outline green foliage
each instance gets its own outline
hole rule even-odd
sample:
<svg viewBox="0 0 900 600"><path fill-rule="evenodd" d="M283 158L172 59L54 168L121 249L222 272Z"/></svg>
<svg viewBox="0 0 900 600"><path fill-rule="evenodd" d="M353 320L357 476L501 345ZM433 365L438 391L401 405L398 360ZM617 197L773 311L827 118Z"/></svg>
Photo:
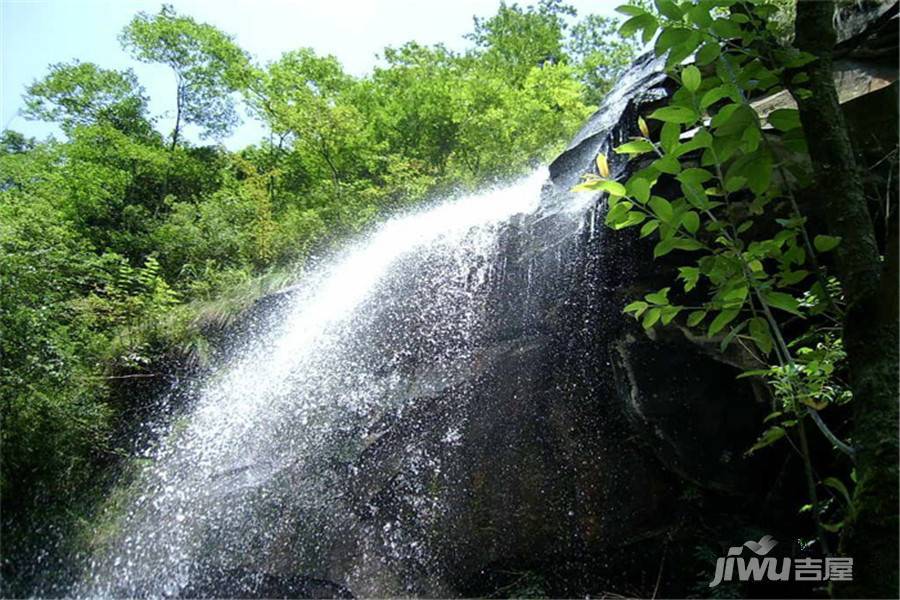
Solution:
<svg viewBox="0 0 900 600"><path fill-rule="evenodd" d="M63 129L68 132L80 125L106 124L126 134L145 136L150 134L151 128L147 118L147 97L132 71L115 71L103 69L92 63L81 63L77 60L67 64L62 63L51 65L47 77L28 86L24 97L25 105L24 115L29 118L60 123Z"/></svg>
<svg viewBox="0 0 900 600"><path fill-rule="evenodd" d="M638 41L620 37L617 32L619 24L618 19L596 15L589 15L572 27L566 47L579 73L586 90L585 96L588 103L597 106L613 84L617 76L629 65L641 48Z"/></svg>
<svg viewBox="0 0 900 600"><path fill-rule="evenodd" d="M312 252L321 252L384 216L449 189L464 189L523 173L567 141L630 57L634 47L611 33L615 21L591 17L573 27L573 9L553 0L533 6L502 5L494 17L477 20L469 48L461 52L413 43L385 49L382 64L364 78L348 75L337 60L303 48L289 51L270 64L256 65L229 35L164 6L155 14L138 13L119 38L137 60L168 66L176 76L176 124L169 138L154 130L146 95L131 71L115 71L76 61L54 65L26 91L27 116L59 123L66 138L38 143L8 130L0 138L0 328L0 399L2 412L4 527L62 513L59 503L97 485L97 473L121 451L113 435L143 399L126 392L132 381L150 381L170 355L188 351L202 358L206 344L200 329L222 327L261 295L287 283ZM197 125L205 136L224 136L237 122L237 99L269 130L268 140L236 152L186 142L182 127Z"/></svg>
<svg viewBox="0 0 900 600"><path fill-rule="evenodd" d="M516 4L508 5L502 1L496 15L488 19L475 18L475 31L467 36L483 53L484 61L490 69L507 71L514 83L521 82L534 67L540 67L546 63L555 64L567 60L563 50L566 17L575 15L574 9L558 0L539 0L537 6L520 7Z"/></svg>
<svg viewBox="0 0 900 600"><path fill-rule="evenodd" d="M178 15L170 5L163 5L158 14L152 16L145 13L139 13L124 30L120 38L123 45L138 60L149 63L160 63L172 68L177 80L176 105L177 114L173 145L177 140L180 121L202 127L205 136L224 136L237 124L238 118L231 93L242 89L247 85L249 74L249 58L229 37L210 25L196 22L193 18Z"/></svg>
<svg viewBox="0 0 900 600"><path fill-rule="evenodd" d="M656 35L655 52L666 56L670 76L679 85L667 104L647 116L655 132L642 119L637 126L640 134L613 150L639 163L627 181L613 182L607 174L588 175L577 189L608 193L606 223L615 230L641 226L640 236L656 238L653 255L677 264L680 291L668 286L624 307L646 329L677 323L719 343L720 352L730 351L751 368L745 375L760 377L769 385L777 408L767 420L767 427L748 455L790 437L800 438L817 525L823 530L824 505L818 502L803 425L811 421L836 449L852 454L852 449L833 435L819 413L850 400L850 391L842 379L846 357L832 325L842 319L842 292L821 261L841 240L821 233L812 237L794 196L796 184L809 180L806 140L796 109L778 109L762 120L747 99L781 92L794 73L790 70L812 58L780 43L778 25L770 20L779 10L770 3L739 3L734 0L701 0L697 2L656 1L656 11L629 5L617 9L630 18L622 26L623 35L641 34L646 41ZM664 197L655 193L663 185L681 191ZM681 65L691 54L696 56L693 64Z"/></svg>

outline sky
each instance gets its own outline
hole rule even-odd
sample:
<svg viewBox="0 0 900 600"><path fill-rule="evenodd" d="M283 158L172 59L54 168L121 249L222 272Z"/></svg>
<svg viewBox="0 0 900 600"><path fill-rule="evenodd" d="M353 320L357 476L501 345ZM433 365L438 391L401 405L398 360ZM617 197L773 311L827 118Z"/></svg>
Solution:
<svg viewBox="0 0 900 600"><path fill-rule="evenodd" d="M320 54L335 54L349 73L360 76L370 71L377 61L376 55L385 47L413 40L424 44L443 43L456 50L468 45L463 35L472 30L472 16L492 16L500 0L168 0L178 12L213 25L234 36L238 44L262 63L276 59L285 51L308 46ZM10 128L38 138L60 134L54 125L26 120L18 114L23 105L21 97L26 86L46 73L49 64L77 59L107 68L132 68L150 96L150 109L159 119L157 127L168 134L173 123L175 83L172 73L164 66L143 64L131 59L119 46L118 35L137 11L158 12L161 0L0 0L0 130ZM224 144L235 149L260 140L262 128L245 117L244 122ZM608 15L623 0L568 0L582 15L594 12ZM188 131L188 137L197 141L196 131Z"/></svg>

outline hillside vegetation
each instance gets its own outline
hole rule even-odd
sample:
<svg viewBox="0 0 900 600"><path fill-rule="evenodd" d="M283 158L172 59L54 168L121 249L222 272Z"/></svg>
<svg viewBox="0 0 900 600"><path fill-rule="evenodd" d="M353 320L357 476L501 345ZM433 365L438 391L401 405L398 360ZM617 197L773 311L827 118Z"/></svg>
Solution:
<svg viewBox="0 0 900 600"><path fill-rule="evenodd" d="M634 53L635 43L617 37L617 21L592 14L579 20L574 10L556 0L544 0L535 6L502 5L492 18L476 19L465 52L412 43L384 50L379 66L363 78L350 77L335 58L298 47L271 64L259 64L227 34L165 6L156 14L139 13L120 35L121 46L139 61L168 66L177 80L175 128L162 132L148 108L148 94L134 74L76 60L53 65L24 92L26 117L58 124L65 137L38 141L8 130L0 138L0 329L3 467L2 472L3 528L7 545L37 522L71 524L83 515L110 465L124 452L115 434L144 398L113 399L115 386L160 376L156 367L167 357L189 351L201 356L206 344L197 325L200 314L242 305L227 300L240 292L253 297L273 281L287 281L313 253L321 253L388 214L452 191L461 191L523 173L555 151L584 120ZM234 129L244 111L260 122L268 133L262 142L232 153L216 142ZM209 143L191 143L186 128Z"/></svg>

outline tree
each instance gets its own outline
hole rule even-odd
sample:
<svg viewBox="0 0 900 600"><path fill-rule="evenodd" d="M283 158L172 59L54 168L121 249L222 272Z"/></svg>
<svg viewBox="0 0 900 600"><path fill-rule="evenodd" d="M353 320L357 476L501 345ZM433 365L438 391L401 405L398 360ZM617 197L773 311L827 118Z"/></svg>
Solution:
<svg viewBox="0 0 900 600"><path fill-rule="evenodd" d="M560 0L540 0L536 6L520 7L516 4L507 5L505 1L501 3L496 15L488 19L474 18L475 31L465 36L476 44L476 48L484 51L483 60L496 69L506 71L513 83L520 83L532 67L539 67L546 62L553 63L565 62L567 57L564 51L564 36L567 25L565 19L576 14L574 9Z"/></svg>
<svg viewBox="0 0 900 600"><path fill-rule="evenodd" d="M318 164L314 167L323 167L336 192L342 181L369 150L360 113L354 105L344 101L344 94L353 84L353 79L344 72L339 62L333 56L319 57L309 48L286 53L277 61L271 64L259 78L251 105L267 122L276 134L289 134L297 147L302 148L306 157L312 158Z"/></svg>
<svg viewBox="0 0 900 600"><path fill-rule="evenodd" d="M144 62L165 64L171 68L176 77L176 105L175 122L171 139L171 149L175 149L180 137L183 123L197 125L203 129L203 137L227 135L239 121L232 94L247 86L250 71L248 56L234 42L232 38L210 25L197 22L189 17L179 16L170 5L163 5L159 13L153 16L141 12L131 21L120 37L123 47L129 50L136 59Z"/></svg>
<svg viewBox="0 0 900 600"><path fill-rule="evenodd" d="M376 68L371 76L352 93L361 100L356 103L363 108L378 142L386 143L392 154L423 163L438 173L445 173L450 157L457 146L460 119L456 117L454 103L449 100L462 83L462 74L469 66L460 56L441 45L425 46L412 42L399 47L389 47L384 50L385 67Z"/></svg>
<svg viewBox="0 0 900 600"><path fill-rule="evenodd" d="M23 154L29 152L34 149L36 142L33 138L29 138L18 132L11 130L4 130L0 135L0 155L7 154Z"/></svg>
<svg viewBox="0 0 900 600"><path fill-rule="evenodd" d="M797 2L795 45L815 58L801 70L808 81L793 85L791 91L798 103L800 119L805 130L816 137L808 147L817 180L829 186L823 197L829 233L842 241L836 249L836 267L848 304L843 326L843 338L849 360L855 404L853 434L857 449L857 483L854 494L856 517L842 536L842 550L854 557L858 570L854 583L838 590L847 596L896 597L900 588L898 577L898 405L898 275L897 220L895 212L887 245L886 260L882 261L857 162L832 76L833 50L837 38L834 26L835 2L803 0Z"/></svg>
<svg viewBox="0 0 900 600"><path fill-rule="evenodd" d="M82 63L76 60L70 63L58 63L50 66L48 75L28 87L24 96L26 117L59 123L68 134L78 125L108 124L124 133L144 135L150 134L151 126L147 119L147 98L132 70L119 71L103 69L92 63Z"/></svg>
<svg viewBox="0 0 900 600"><path fill-rule="evenodd" d="M630 64L640 47L638 42L618 35L619 20L613 18L591 14L573 26L566 43L566 49L576 65L586 90L585 94L587 103L597 105L610 89L616 78Z"/></svg>
<svg viewBox="0 0 900 600"><path fill-rule="evenodd" d="M649 329L685 316L685 328L703 327L706 339L721 338L720 349L739 342L753 367L743 375L764 377L778 408L767 417L768 428L748 454L787 438L794 442L803 460L809 499L803 511L812 515L821 554L831 555L830 533L841 531L840 553L855 559L854 581L833 583L832 593L852 597L896 597L898 590L898 261L896 209L883 245L878 242L854 146L834 84L835 2L814 0L797 2L794 46L782 46L784 20L771 21L784 2L757 3L711 0L702 6L658 0L658 14L630 5L617 9L631 17L622 28L655 40L656 55L664 56L676 88L668 105L652 112L647 119L662 122L656 138L643 118L636 123L641 135L613 149L619 155L652 157L621 181L613 181L605 155L597 158L599 176L589 175L581 188L609 193L606 223L618 230L641 225L641 237L658 237L653 256L700 257L677 268L684 293L668 287L631 302L624 308ZM815 426L840 456L841 477L816 474L805 425ZM767 129L749 99L776 95L787 88L799 108L781 108L766 115ZM824 420L835 414L828 407L852 402L849 444L837 437ZM824 219L810 202L799 202L795 193L813 181ZM673 175L682 193L654 195L657 183ZM691 131L691 140L682 142L682 129ZM682 66L683 59L694 55L694 64ZM839 374L849 373L849 387Z"/></svg>

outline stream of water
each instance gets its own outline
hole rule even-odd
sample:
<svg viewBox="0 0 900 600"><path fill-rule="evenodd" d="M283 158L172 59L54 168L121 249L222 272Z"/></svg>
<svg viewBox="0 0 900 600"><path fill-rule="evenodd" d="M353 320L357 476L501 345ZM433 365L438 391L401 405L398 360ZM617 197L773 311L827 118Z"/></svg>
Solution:
<svg viewBox="0 0 900 600"><path fill-rule="evenodd" d="M303 571L320 577L325 563L346 530L346 501L339 493L360 477L352 461L377 441L384 423L453 383L454 372L468 369L484 315L484 286L498 267L498 234L512 217L536 211L546 172L541 170L514 185L455 200L391 220L302 281L288 308L244 345L227 367L211 377L190 407L148 451L148 465L124 494L128 499L89 561L74 594L81 596L165 596L182 594L205 573ZM429 549L411 527L381 532L405 561L427 563ZM431 514L439 510L424 493L414 504L416 527L426 527ZM412 365L436 364L438 375L410 377ZM450 424L442 438L449 448L458 440L457 425ZM440 468L423 455L418 464L421 469Z"/></svg>

